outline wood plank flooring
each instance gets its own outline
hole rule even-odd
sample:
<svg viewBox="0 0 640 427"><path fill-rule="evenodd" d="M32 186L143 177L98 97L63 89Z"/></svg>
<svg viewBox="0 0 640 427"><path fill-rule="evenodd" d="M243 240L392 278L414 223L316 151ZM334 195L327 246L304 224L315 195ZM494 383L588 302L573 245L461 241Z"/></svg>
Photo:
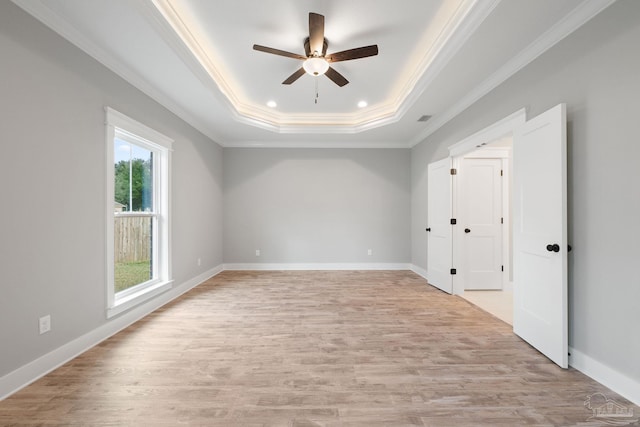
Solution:
<svg viewBox="0 0 640 427"><path fill-rule="evenodd" d="M348 426L597 426L606 424L583 405L588 396L598 392L640 414L640 410L621 397L576 371L560 369L513 334L510 326L460 298L439 292L410 271L340 272L224 272L0 403L0 425L5 426L256 426L323 427Z"/></svg>

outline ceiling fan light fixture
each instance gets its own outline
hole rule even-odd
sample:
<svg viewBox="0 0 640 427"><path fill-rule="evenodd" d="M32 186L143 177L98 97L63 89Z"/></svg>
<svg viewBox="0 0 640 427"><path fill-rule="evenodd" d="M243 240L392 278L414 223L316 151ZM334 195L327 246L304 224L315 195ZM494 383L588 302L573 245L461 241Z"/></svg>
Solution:
<svg viewBox="0 0 640 427"><path fill-rule="evenodd" d="M304 70L309 74L314 76L318 76L326 73L329 68L329 63L322 57L311 57L304 61L303 66Z"/></svg>

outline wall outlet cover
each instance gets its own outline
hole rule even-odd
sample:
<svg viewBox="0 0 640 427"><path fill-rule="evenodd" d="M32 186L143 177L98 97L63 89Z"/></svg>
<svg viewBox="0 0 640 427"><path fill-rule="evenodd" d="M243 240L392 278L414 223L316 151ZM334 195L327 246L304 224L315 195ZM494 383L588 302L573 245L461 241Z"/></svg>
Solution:
<svg viewBox="0 0 640 427"><path fill-rule="evenodd" d="M43 334L50 331L51 329L51 315L47 315L40 318L39 319L39 334Z"/></svg>

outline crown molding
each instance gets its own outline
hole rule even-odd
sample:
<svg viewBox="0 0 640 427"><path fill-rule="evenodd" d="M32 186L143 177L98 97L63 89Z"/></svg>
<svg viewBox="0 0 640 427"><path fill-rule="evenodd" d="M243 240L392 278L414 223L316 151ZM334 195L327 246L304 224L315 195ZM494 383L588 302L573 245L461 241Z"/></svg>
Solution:
<svg viewBox="0 0 640 427"><path fill-rule="evenodd" d="M493 0L480 3L474 0L461 3L450 19L445 31L440 34L425 56L421 59L421 63L412 77L407 81L395 102L397 117L402 117L432 83L452 58L502 0Z"/></svg>
<svg viewBox="0 0 640 427"><path fill-rule="evenodd" d="M166 25L156 25L160 35L194 73L229 109L233 118L238 122L280 134L354 134L395 123L400 120L447 63L501 0L463 0L454 12L431 46L420 60L417 67L409 80L385 102L375 109L349 114L311 114L279 113L242 98L238 95L241 91L233 87L223 71L216 65L217 61L209 55L183 21L170 0L147 0L157 11L147 13L155 20L160 17L165 20Z"/></svg>
<svg viewBox="0 0 640 427"><path fill-rule="evenodd" d="M576 30L617 0L585 0L570 13L548 30L479 85L446 111L431 118L425 129L410 141L409 145L413 147L421 142L463 111L494 89L556 44Z"/></svg>
<svg viewBox="0 0 640 427"><path fill-rule="evenodd" d="M10 0L15 4L37 19L42 23L126 81L173 113L206 136L216 142L221 139L220 135L212 131L210 127L194 117L165 94L152 85L144 78L83 35L73 26L49 8L44 0Z"/></svg>
<svg viewBox="0 0 640 427"><path fill-rule="evenodd" d="M239 141L227 142L221 146L225 148L317 148L360 149L409 149L410 147L403 143L387 141L342 141L308 141L298 140L296 141Z"/></svg>
<svg viewBox="0 0 640 427"><path fill-rule="evenodd" d="M372 110L353 114L314 116L279 114L239 99L234 93L229 83L219 71L216 81L210 72L214 62L208 60L202 63L156 5L168 0L146 0L133 3L168 45L215 98L227 107L235 121L281 134L354 134L395 123L401 119L451 58L500 1L465 0L452 17L431 48L426 52L414 74L401 89L395 100L381 105ZM295 146L326 147L326 144L301 142L297 144L287 142L273 143L240 142L226 141L207 123L195 117L135 71L82 34L66 20L52 10L44 0L11 0L18 6L138 89L218 144L231 147L250 146L291 147ZM370 147L402 148L415 146L554 45L584 24L616 0L585 0L570 13L460 100L444 112L433 116L422 131L406 143L375 143L357 142L344 144L332 142L332 146L353 148Z"/></svg>

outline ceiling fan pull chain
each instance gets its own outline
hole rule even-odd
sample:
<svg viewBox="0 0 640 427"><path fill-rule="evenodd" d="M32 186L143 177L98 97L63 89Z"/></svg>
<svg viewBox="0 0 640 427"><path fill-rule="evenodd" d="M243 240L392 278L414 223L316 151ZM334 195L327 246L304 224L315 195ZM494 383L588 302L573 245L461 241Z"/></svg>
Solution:
<svg viewBox="0 0 640 427"><path fill-rule="evenodd" d="M319 98L318 89L318 80L316 77L315 82L315 90L316 94L315 99L315 104L319 103L318 102L318 96Z"/></svg>

